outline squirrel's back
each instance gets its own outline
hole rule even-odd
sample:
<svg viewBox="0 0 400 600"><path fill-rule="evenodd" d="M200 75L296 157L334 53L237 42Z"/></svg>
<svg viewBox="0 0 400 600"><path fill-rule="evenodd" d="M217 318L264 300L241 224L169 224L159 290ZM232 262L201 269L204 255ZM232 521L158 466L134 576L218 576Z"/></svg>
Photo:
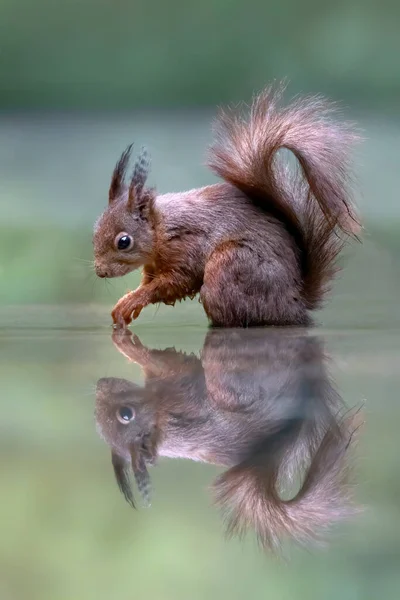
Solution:
<svg viewBox="0 0 400 600"><path fill-rule="evenodd" d="M355 236L360 227L355 214L349 184L351 177L349 165L351 148L358 138L351 124L335 120L335 106L318 97L298 99L286 107L280 107L284 88L282 84L276 87L270 86L254 100L247 120L241 114L231 111L221 112L215 124L215 141L209 152L209 165L214 172L244 193L258 206L282 222L293 237L300 251L302 276L302 298L308 310L319 306L337 269L336 260L348 236ZM286 148L297 158L297 168L291 169L278 151Z"/></svg>

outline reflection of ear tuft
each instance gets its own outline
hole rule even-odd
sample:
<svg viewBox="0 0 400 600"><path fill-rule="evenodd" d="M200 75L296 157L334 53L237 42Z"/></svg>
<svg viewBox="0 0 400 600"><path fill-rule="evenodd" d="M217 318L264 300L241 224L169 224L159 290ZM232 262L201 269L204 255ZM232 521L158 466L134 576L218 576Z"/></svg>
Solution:
<svg viewBox="0 0 400 600"><path fill-rule="evenodd" d="M149 507L151 503L151 480L144 459L141 462L140 469L134 468L134 475L137 486L140 494L146 507Z"/></svg>
<svg viewBox="0 0 400 600"><path fill-rule="evenodd" d="M120 490L124 496L126 501L135 509L134 499L130 483L129 476L129 463L120 456L113 452L112 453L112 463L114 470L115 476L118 486Z"/></svg>
<svg viewBox="0 0 400 600"><path fill-rule="evenodd" d="M160 431L155 425L150 431L142 436L130 446L132 470L140 493L146 506L150 506L151 496L151 482L147 467L147 465L154 464L157 456L158 445L160 440Z"/></svg>

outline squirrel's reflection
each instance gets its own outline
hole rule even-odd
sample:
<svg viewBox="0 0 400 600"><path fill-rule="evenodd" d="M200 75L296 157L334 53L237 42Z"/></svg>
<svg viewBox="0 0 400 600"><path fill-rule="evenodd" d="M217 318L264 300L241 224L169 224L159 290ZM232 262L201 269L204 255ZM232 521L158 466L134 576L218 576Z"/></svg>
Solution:
<svg viewBox="0 0 400 600"><path fill-rule="evenodd" d="M147 467L159 456L188 458L226 467L213 484L215 499L226 519L228 532L241 534L253 528L264 547L276 546L286 534L301 542L318 537L328 526L352 513L349 459L348 452L359 422L359 414L347 412L329 377L321 341L306 334L265 329L261 330L212 330L207 334L200 358L170 349L152 350L142 345L138 338L127 333L114 334L113 341L122 354L142 367L145 377L144 387L123 379L103 378L98 381L96 396L96 420L99 433L112 449L112 461L118 485L128 501L134 505L129 476L132 471L143 498L149 500L150 482Z"/></svg>

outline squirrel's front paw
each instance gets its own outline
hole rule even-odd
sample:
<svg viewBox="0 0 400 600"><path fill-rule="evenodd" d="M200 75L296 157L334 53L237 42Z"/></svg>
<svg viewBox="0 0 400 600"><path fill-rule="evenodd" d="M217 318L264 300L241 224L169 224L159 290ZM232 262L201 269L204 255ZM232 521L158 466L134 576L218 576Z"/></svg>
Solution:
<svg viewBox="0 0 400 600"><path fill-rule="evenodd" d="M122 297L115 306L111 314L113 322L114 329L124 329L131 323L132 319L136 319L139 315L143 307L144 306L139 305L135 299L134 295L135 294L131 292Z"/></svg>

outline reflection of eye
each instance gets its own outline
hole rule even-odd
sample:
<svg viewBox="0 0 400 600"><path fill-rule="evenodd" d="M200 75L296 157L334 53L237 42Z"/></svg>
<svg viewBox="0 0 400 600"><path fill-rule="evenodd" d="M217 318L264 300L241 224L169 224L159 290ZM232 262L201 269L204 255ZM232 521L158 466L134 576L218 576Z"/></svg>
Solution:
<svg viewBox="0 0 400 600"><path fill-rule="evenodd" d="M123 232L118 234L115 240L115 246L120 250L129 250L132 248L133 244L133 238L125 232Z"/></svg>
<svg viewBox="0 0 400 600"><path fill-rule="evenodd" d="M118 409L116 415L119 422L123 424L127 424L131 422L135 417L135 412L134 414L134 410L127 406L123 406L119 408Z"/></svg>

